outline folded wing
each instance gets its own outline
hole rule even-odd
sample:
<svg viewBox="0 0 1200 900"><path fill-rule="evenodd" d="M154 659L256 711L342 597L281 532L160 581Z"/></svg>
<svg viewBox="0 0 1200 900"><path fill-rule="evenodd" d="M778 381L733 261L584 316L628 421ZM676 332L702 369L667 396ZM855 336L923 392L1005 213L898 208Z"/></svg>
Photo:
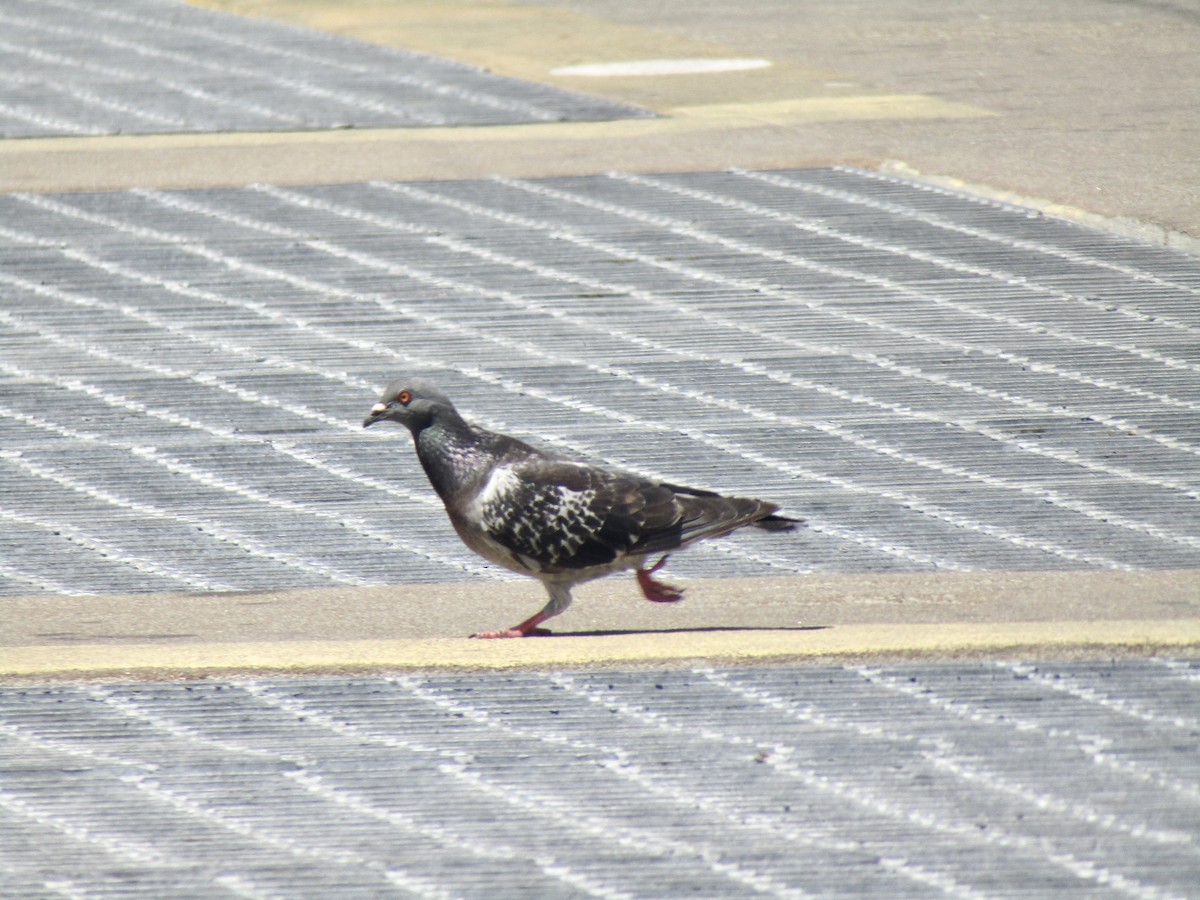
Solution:
<svg viewBox="0 0 1200 900"><path fill-rule="evenodd" d="M660 553L678 549L703 538L720 535L752 523L775 529L791 527L795 522L773 515L778 506L753 499L729 497L668 484L655 483L630 475L557 459L538 458L498 469L480 497L481 524L490 539L511 551L539 572L555 572L609 566L624 557Z"/></svg>

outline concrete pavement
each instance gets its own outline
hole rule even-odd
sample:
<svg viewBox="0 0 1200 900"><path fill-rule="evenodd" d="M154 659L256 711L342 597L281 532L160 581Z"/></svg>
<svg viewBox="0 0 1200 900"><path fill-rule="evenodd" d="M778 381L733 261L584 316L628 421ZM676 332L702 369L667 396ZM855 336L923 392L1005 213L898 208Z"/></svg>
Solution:
<svg viewBox="0 0 1200 900"><path fill-rule="evenodd" d="M573 174L620 169L642 171L822 165L836 163L893 166L1016 198L1064 214L1101 219L1143 237L1189 247L1200 234L1200 191L1194 171L1200 142L1200 66L1194 53L1200 17L1193 4L1152 5L1068 2L1007 4L859 3L803 4L760 2L742 5L732 18L722 3L648 6L634 2L529 4L459 2L436 4L359 0L335 5L274 0L232 0L208 5L464 60L504 74L638 104L667 115L666 120L418 132L384 130L319 134L175 136L5 142L0 148L0 185L5 189L49 190L281 182ZM719 74L600 78L554 73L573 64L665 58L744 58L768 58L769 68Z"/></svg>
<svg viewBox="0 0 1200 900"><path fill-rule="evenodd" d="M724 5L690 5L688 13L621 3L574 5L363 3L330 5L289 2L230 2L218 7L461 59L496 71L647 107L660 118L590 122L475 127L27 139L0 143L0 189L43 192L138 187L208 187L268 180L276 184L401 179L677 170L853 162L927 174L944 184L967 182L994 196L1022 196L1046 209L1185 248L1196 235L1196 59L1183 50L1200 25L1185 8L1055 5L960 7L947 16L921 4L806 6L802 13L769 3L750 4L731 20ZM1063 602L1072 592L1057 575L963 576L944 607L918 600L931 615L919 622L880 615L876 582L851 576L835 590L861 600L861 611L844 617L820 579L712 583L723 597L747 596L766 631L800 622L857 627L988 621L996 625L987 646L1029 645L1029 630L1008 638L1004 629L1053 617L1061 627L1032 643L1059 649L1094 641L1118 647L1120 629L1084 633L1081 622L1132 621L1159 587L1187 608L1175 618L1195 616L1186 599L1199 582L1190 570L1150 576L1154 591L1132 590L1120 575L1086 576L1088 596L1118 598L1118 605ZM328 638L325 596L286 592L243 602L273 610L286 597L289 622L307 623L280 635L273 617L236 618L246 630L236 635L198 628L188 612L231 601L198 597L181 606L169 598L104 600L92 607L106 642L124 642L121 629L101 624L138 618L140 635L204 635L217 642ZM399 588L405 603L383 603L376 591L345 593L332 602L370 622L382 611L394 639L450 638L525 612L490 601L512 589L533 606L535 589L489 586L487 607L462 602L469 589L451 586ZM81 640L93 649L63 667L106 669L85 632L53 627L53 603L32 597L24 609L31 627L8 632L25 656L8 671L51 671L64 646ZM769 58L771 66L723 74L589 77L555 72L574 64L662 58L748 57ZM634 628L687 629L733 625L724 602L708 603L706 581L678 611L623 609L618 619ZM844 652L801 632L763 654ZM1017 613L991 589L994 576L1022 586L1025 615ZM583 610L562 621L566 630L593 631L614 619ZM744 634L722 651L720 636L705 636L705 653L749 655ZM915 597L942 595L955 576L940 576L917 587ZM675 657L662 643L683 640L674 634L629 658ZM1137 46L1119 65L1097 66L1097 57ZM607 584L590 589L617 602L624 590ZM52 635L39 662L33 634ZM151 647L148 668L165 667ZM467 653L510 655L514 650L472 650ZM362 639L353 627L338 640ZM387 658L401 664L408 649Z"/></svg>
<svg viewBox="0 0 1200 900"><path fill-rule="evenodd" d="M251 0L224 7L479 63L500 73L638 104L662 115L609 121L12 139L0 142L0 191L0 232L0 478L0 897L746 897L1186 897L1197 880L1200 603L1196 261L1161 246L1196 247L1197 15L1193 4L779 2L666 4ZM611 462L782 500L810 523L784 543L745 535L671 559L683 604L646 604L626 576L586 585L549 638L481 643L464 635L521 620L544 602L536 583L492 580L456 542L404 439L357 427L382 378L419 360L479 419ZM46 82L48 109L30 108L35 69L67 57L95 32L104 52L76 62L111 76L133 52L189 98L285 122L338 111L432 115L437 103L396 110L376 79L415 77L357 45L328 48L315 36L160 13L154 2L15 1L4 6L2 53L26 53L29 70L6 75L0 123L81 128L76 113L170 117L141 94L98 96L101 84ZM556 68L660 58L768 57L773 65L715 74L592 78ZM507 113L532 107L473 73L469 90L450 75L423 88ZM1017 196L1029 206L1155 242L1153 248L991 201ZM563 113L536 86L518 92L544 117Z"/></svg>
<svg viewBox="0 0 1200 900"><path fill-rule="evenodd" d="M702 659L725 665L779 660L844 661L896 656L933 658L1114 656L1190 652L1200 645L1200 607L1195 570L1118 573L929 573L688 580L686 602L668 606L641 601L628 578L612 578L580 588L576 604L552 624L556 637L518 641L467 641L464 635L525 617L543 603L540 588L531 583L416 585L255 593L8 598L4 606L12 625L0 640L2 673L17 677L77 676L162 677L268 670L286 672L440 668L497 669L548 666L641 665Z"/></svg>

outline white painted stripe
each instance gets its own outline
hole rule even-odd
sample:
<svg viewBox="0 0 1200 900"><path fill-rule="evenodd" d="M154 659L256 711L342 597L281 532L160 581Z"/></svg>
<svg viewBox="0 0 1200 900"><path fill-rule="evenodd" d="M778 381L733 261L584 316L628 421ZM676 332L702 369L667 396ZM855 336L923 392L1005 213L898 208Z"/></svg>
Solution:
<svg viewBox="0 0 1200 900"><path fill-rule="evenodd" d="M883 690L904 695L966 720L987 725L1000 725L1016 731L1040 733L1051 739L1069 740L1075 749L1093 764L1110 770L1136 781L1153 786L1178 797L1185 797L1194 804L1200 804L1200 784L1181 780L1135 758L1118 757L1111 749L1112 739L1099 734L1078 732L1073 729L1052 725L1008 712L997 712L960 700L943 697L926 682L889 675L878 668L859 665L851 665L843 667Z"/></svg>
<svg viewBox="0 0 1200 900"><path fill-rule="evenodd" d="M1053 375L1075 382L1118 391L1168 405L1200 412L1200 405L1134 387L1087 376L995 347L961 343L904 326L897 326L876 318L839 309L760 280L736 278L661 259L627 249L624 256L701 281L751 291L836 318L863 325L910 340L916 340L968 355L975 353L992 357L1021 369ZM667 230L678 235L825 274L873 284L905 294L910 291L889 281L836 267L827 266L707 233L684 222L518 179L497 176L494 181L529 193L596 209ZM1200 456L1200 447L1163 435L1156 434L1118 417L1072 410L1070 415L1091 419L1112 429L1133 434L1179 451ZM965 382L947 378L935 382L1058 415L1065 414L1069 408L1024 399L1003 391L971 386ZM919 299L920 292L912 292Z"/></svg>
<svg viewBox="0 0 1200 900"><path fill-rule="evenodd" d="M300 50L285 43L277 45L254 40L228 31L222 31L194 24L184 25L175 22L60 0L24 0L24 2L55 6L107 19L135 24L140 27L201 37L266 54L366 76L370 79L370 83L390 82L417 88L433 95L451 96L473 105L521 113L545 121L559 120L562 114L523 101L498 96L398 71L350 63ZM320 31L306 31L305 36L311 40L325 36ZM426 119L432 123L441 123L443 118L430 116ZM438 58L440 64L451 66L452 62ZM404 51L407 56L420 56L414 51ZM458 64L461 68L479 71L464 64ZM376 48L386 52L389 48Z"/></svg>
<svg viewBox="0 0 1200 900"><path fill-rule="evenodd" d="M558 76L601 77L637 77L719 73L760 69L771 66L770 60L759 58L674 58L571 65L551 69L550 74Z"/></svg>
<svg viewBox="0 0 1200 900"><path fill-rule="evenodd" d="M733 168L730 172L744 178L759 181L773 186L824 197L917 221L941 229L1031 252L1059 256L1066 252L1049 245L1014 238L986 229L962 225L942 216L845 190L793 180L773 172L764 172ZM1200 328L1159 313L1150 313L1115 302L1094 300L1085 296L1063 292L1029 277L991 268L968 266L968 270L978 268L979 272L1004 283L1027 287L1032 290L1101 312L1127 317L1142 324L1200 335ZM1125 274L1137 278L1141 270L1133 270ZM1068 258L1082 255L1070 252Z"/></svg>
<svg viewBox="0 0 1200 900"><path fill-rule="evenodd" d="M820 728L852 731L861 738L909 744L923 748L918 755L931 765L971 784L1020 799L1034 809L1060 814L1105 831L1114 831L1130 837L1162 845L1195 844L1197 838L1190 833L1176 829L1154 827L1143 821L1131 821L1123 817L1104 812L1076 798L1068 799L1017 784L980 766L966 755L973 752L960 749L951 739L941 736L935 738L864 721L805 702L801 702L732 680L728 674L709 669L697 669L697 673L739 697L785 714L790 718Z"/></svg>
<svg viewBox="0 0 1200 900"><path fill-rule="evenodd" d="M231 64L227 61L212 61L199 55L164 49L112 36L99 31L87 31L61 26L50 26L29 19L0 15L0 20L41 32L55 34L81 42L85 46L90 42L96 42L144 58L168 61L179 65L190 66L224 76L237 75L252 81L265 82L304 97L317 98L355 109L364 109L385 114L406 121L421 121L430 124L441 124L441 119L433 120L411 109L374 100L367 97L331 89L300 79L281 76L266 70Z"/></svg>
<svg viewBox="0 0 1200 900"><path fill-rule="evenodd" d="M82 597L93 596L93 592L80 591L69 587L59 581L46 578L41 574L28 572L4 562L0 562L0 577L8 580L35 587L44 592L68 596ZM0 460L5 459L4 453L0 451Z"/></svg>
<svg viewBox="0 0 1200 900"><path fill-rule="evenodd" d="M475 563L464 557L449 557L384 532L361 520L346 516L340 512L277 497L180 460L155 448L104 441L93 436L93 440L117 448L209 487L225 491L247 501L282 510L333 522L368 539L382 543L390 549L403 551L455 569L483 575L500 576L495 570ZM0 370L20 372L20 376L82 391L102 402L219 436L203 424L169 412L164 412L82 382L61 380L52 376L42 376L0 363ZM377 583L338 571L315 561L308 561L282 550L274 550L269 553L260 553L288 565L322 572L335 580L362 585ZM29 419L30 423L71 436L72 429L62 429L49 421ZM158 515L189 522L189 517L177 516L160 508ZM256 540L243 549L256 548L261 551L263 546ZM136 507L146 510L158 508L130 501ZM16 462L18 455L2 457ZM324 470L333 472L333 467L325 466ZM16 464L28 466L28 460Z"/></svg>
<svg viewBox="0 0 1200 900"><path fill-rule="evenodd" d="M108 827L121 820L118 816L93 817L101 827L90 826L73 821L55 808L54 796L47 794L28 799L17 797L12 790L2 790L0 794L0 808L17 817L26 819L80 843L93 846L112 857L137 866L184 866L184 862L168 855L146 842L111 833Z"/></svg>
<svg viewBox="0 0 1200 900"><path fill-rule="evenodd" d="M316 859L337 865L350 865L372 870L393 884L404 887L422 897L437 898L444 896L443 892L417 878L403 875L377 861L350 851L313 848L287 835L275 833L250 824L238 816L223 813L209 803L201 803L179 792L163 788L160 783L139 776L125 779L174 810L205 821L260 844L283 851L296 858ZM225 753L246 754L291 763L299 768L277 774L291 783L296 780L289 777L312 766L312 761L293 755L264 750L220 739L215 739L145 709L144 705L101 689L89 689L88 693L114 710L181 740L207 747L214 747Z"/></svg>
<svg viewBox="0 0 1200 900"><path fill-rule="evenodd" d="M259 365L270 365L313 374L373 393L377 386L345 374L307 366L277 357L263 355L259 350L201 336L130 306L113 304L63 291L0 272L0 280L55 300L89 308L114 311L197 342L247 359ZM412 491L367 476L347 467L330 463L314 453L280 440L267 441L227 428L208 426L172 413L148 409L148 415L164 418L172 423L200 429L223 440L263 444L304 464L391 496L440 508L442 503L427 492ZM258 306L230 300L210 292L150 277L83 252L62 248L56 243L0 227L2 235L56 249L68 256L106 271L158 286L175 293L243 308L254 308ZM722 544L703 544L698 550L725 554L793 572L812 571L789 561ZM544 435L544 441L583 456L596 455L589 447ZM879 542L846 531L846 540L878 548ZM471 569L494 578L509 579L518 576L476 566ZM361 433L359 425L336 420L330 423L357 435ZM838 535L838 528L810 522L810 529ZM283 401L253 393L261 404L283 406ZM637 469L641 474L659 481L669 481L664 475ZM79 433L47 423L42 424L68 436ZM935 559L917 553L914 559L935 565ZM234 391L239 400L253 402L239 388ZM123 356L124 364L139 367L143 363ZM128 451L131 445L105 442ZM195 374L179 372L177 376L191 378ZM90 440L101 440L93 435L83 435ZM73 347L88 352L81 343ZM496 427L495 423L480 420L486 425ZM210 386L221 388L221 383L213 382ZM293 411L304 409L291 404ZM459 568L472 564L459 562Z"/></svg>
<svg viewBox="0 0 1200 900"><path fill-rule="evenodd" d="M1026 663L996 663L1031 682L1058 692L1064 693L1086 702L1151 725L1175 728L1192 734L1200 733L1200 718L1159 713L1134 700L1114 696L1083 683L1080 678L1057 672L1046 674L1037 666Z"/></svg>
<svg viewBox="0 0 1200 900"><path fill-rule="evenodd" d="M156 315L126 304L116 304L69 292L0 272L0 281L60 302L85 308L109 311L140 321L179 337L264 366L313 375L368 393L378 392L376 384L338 372L308 365L278 356L265 355L258 349L211 337L206 333L197 334ZM208 434L221 440L265 446L315 469L349 480L375 491L408 501L438 508L443 504L427 491L408 490L397 484L382 481L329 461L314 451L302 448L283 440L262 438L233 429L187 420L189 427L200 428ZM217 302L227 299L210 292L166 282L67 248L58 248L69 258L87 262L105 271L157 286L185 296ZM127 451L135 445L112 441L22 414L7 413L37 427L48 428L73 439L98 442ZM336 420L334 424L350 433L361 435L359 424ZM171 424L184 424L184 420L172 414ZM16 233L0 227L0 235L12 236ZM279 405L284 401L273 398L264 398L267 402ZM146 413L152 417L167 411L159 410ZM55 246L57 242L45 241L42 246ZM31 236L19 236L23 239L36 240Z"/></svg>
<svg viewBox="0 0 1200 900"><path fill-rule="evenodd" d="M1004 244L1049 255L1090 266L1111 270L1141 281L1152 283L1172 289L1200 295L1200 288L1161 277L1137 267L1123 264L1035 241L1014 238L984 229L971 229L963 231ZM881 172L850 166L835 166L834 168L857 176L904 186L909 189L951 197L978 205L1009 209L1028 215L1031 211L1025 208L960 191L953 191L930 184L891 176ZM954 230L961 230L966 226L956 226Z"/></svg>
<svg viewBox="0 0 1200 900"><path fill-rule="evenodd" d="M658 178L612 172L609 177L626 182L701 201L724 208L735 209L760 217L782 222L798 230L834 239L865 248L925 262L960 273L986 277L1026 289L1028 285L1025 279L976 266L961 264L938 255L856 235L793 215L727 196L677 185ZM1124 341L1116 341L1076 334L1037 320L1027 320L1017 316L992 312L932 294L922 292L929 302L940 307L1039 336L1051 337L1069 344L1106 349L1135 356L1164 367L1200 374L1200 365ZM1088 301L1088 307L1095 309L1104 307L1097 301ZM1074 299L1070 295L1058 294L1055 299Z"/></svg>
<svg viewBox="0 0 1200 900"><path fill-rule="evenodd" d="M0 80L12 84L35 85L40 89L66 96L86 106L97 107L136 117L157 124L178 127L186 127L189 123L183 118L157 113L97 94L80 86L78 83L60 84L44 79L35 79L12 73L0 73ZM98 128L90 133L109 133L107 128Z"/></svg>
<svg viewBox="0 0 1200 900"><path fill-rule="evenodd" d="M735 358L717 358L632 336L639 344L690 358L703 357L717 365L728 366L774 381L909 418L944 425L986 437L1009 449L1029 453L1142 484L1183 492L1191 499L1200 499L1200 491L1186 483L1137 472L1084 456L1076 451L1044 448L1028 440L1018 439L972 420L912 408L903 404L876 399L868 394L848 391ZM794 339L703 309L698 309L628 284L601 281L564 272L560 277L599 290L625 294L671 314L694 319L767 342L812 353L841 355L905 376L944 385L946 378L927 374L883 356L849 347ZM416 187L389 182L373 182L375 186L417 199L461 210L466 213L545 232L548 236L616 257L629 256L629 250L541 221L461 200ZM444 236L436 239L446 247L462 247L464 252L500 259L505 257ZM363 219L389 228L406 224L385 216L363 215ZM1083 414L1075 410L1061 411L1047 406L1037 411L1076 419ZM521 265L534 272L553 271L550 267L512 261L510 265ZM296 194L265 186L261 189L274 195ZM956 388L982 390L968 382L959 382ZM305 202L322 209L327 206L307 197ZM613 335L625 335L620 329L612 329Z"/></svg>
<svg viewBox="0 0 1200 900"><path fill-rule="evenodd" d="M582 832L604 844L633 847L641 851L665 856L682 855L689 857L699 856L711 865L717 862L717 854L705 847L670 840L651 830L628 826L616 820L567 803L560 795L532 793L523 785L519 791L510 785L493 783L471 767L474 761L470 754L406 739L394 733L383 733L366 729L347 720L332 716L294 697L285 697L253 683L234 682L264 704L285 710L306 724L325 729L357 745L367 742L390 748L434 756L446 761L438 767L439 772L494 800L540 819L548 819L555 827L571 832ZM718 873L740 880L725 870Z"/></svg>
<svg viewBox="0 0 1200 900"><path fill-rule="evenodd" d="M382 863L351 851L314 848L285 834L274 833L245 821L242 817L222 812L211 803L201 802L178 791L164 787L160 781L142 773L130 773L119 778L176 812L195 818L296 858L318 860L322 862L368 869L396 884L404 883L405 879L391 877L394 871ZM143 723L174 738L206 747L216 747L220 752L265 757L297 766L302 773L313 761L295 755L260 749L222 739L214 739L189 726L185 726L147 710L144 705L102 689L85 688L89 694L112 710ZM428 885L426 890L417 892L419 896L439 897L439 893ZM297 770L275 773L293 783L287 776ZM420 879L409 879L406 884L411 887L419 884Z"/></svg>
<svg viewBox="0 0 1200 900"><path fill-rule="evenodd" d="M609 773L636 785L639 791L664 799L682 808L699 809L722 820L723 827L757 832L773 843L782 842L797 846L817 848L830 853L855 853L863 849L860 841L837 838L832 828L821 822L810 822L800 826L793 822L737 808L719 797L676 787L667 779L658 777L642 768L627 750L616 744L604 743L542 727L533 730L527 724L515 725L510 720L497 718L481 707L467 704L459 693L452 698L430 688L418 676L393 676L387 680L403 687L416 697L447 713L509 736L572 749L579 752L598 755L597 764ZM941 886L944 893L970 900L977 900L981 896L943 876L945 880ZM931 883L925 873L917 867L890 867L897 875L922 884ZM781 889L788 890L787 886L777 885Z"/></svg>
<svg viewBox="0 0 1200 900"><path fill-rule="evenodd" d="M108 541L98 538L84 530L64 521L45 520L0 507L0 518L50 533L43 536L43 541L48 543L57 537L115 564L125 566L141 573L173 580L194 589L209 591L235 591L237 587L223 582L207 579L197 573L183 571L152 559L125 552ZM18 418L10 410L0 409L0 416ZM64 560L63 565L71 565Z"/></svg>
<svg viewBox="0 0 1200 900"><path fill-rule="evenodd" d="M412 311L399 307L388 298L364 295L223 255L196 245L179 236L121 222L110 217L86 212L57 200L38 195L12 195L33 205L75 218L104 225L148 239L169 242L185 251L218 262L234 270L281 280L298 288L359 301L373 302L402 315L410 315L436 327L532 352L532 347L495 336L489 336L424 312ZM227 302L250 309L276 321L285 321L312 334L402 361L407 366L415 366L431 371L448 368L513 393L529 395L576 410L659 431L677 429L536 388L478 367L455 365L433 360L423 360L408 353L401 354L379 343L345 338L301 320L287 317L260 304ZM261 230L296 238L298 232L236 216L174 196L152 191L138 191L141 195L161 203L220 218L248 227L260 224ZM890 555L903 555L906 549L890 542L860 543ZM717 448L740 454L736 444L716 442L700 431L691 431L703 442ZM308 242L304 234L301 239L323 251L330 245L322 241ZM840 537L843 532L836 526L826 526L826 533ZM939 566L950 569L964 568L955 563L938 561ZM396 274L409 274L412 270L395 265ZM445 285L446 279L435 279L434 284ZM472 291L487 294L493 293L472 287Z"/></svg>
<svg viewBox="0 0 1200 900"><path fill-rule="evenodd" d="M97 135L105 133L105 129L94 126L89 126L57 116L52 116L26 106L0 102L0 116L32 124L50 130L77 135Z"/></svg>
<svg viewBox="0 0 1200 900"><path fill-rule="evenodd" d="M1190 660L1180 660L1166 659L1159 657L1147 657L1148 662L1168 669L1174 676L1190 682L1200 684L1200 671Z"/></svg>
<svg viewBox="0 0 1200 900"><path fill-rule="evenodd" d="M743 747L755 753L776 772L808 788L854 804L874 814L926 831L972 844L981 844L1026 852L1039 857L1082 880L1099 883L1141 900L1162 900L1164 893L1135 879L1070 853L1055 851L1042 840L1002 828L993 822L983 831L972 821L955 820L900 803L858 785L791 761L797 748L781 743L772 744L750 736L720 731L707 725L694 726L679 722L645 706L623 702L608 692L602 693L578 683L573 676L560 673L545 676L547 680L572 694L579 696L620 716L668 733L694 738L707 742Z"/></svg>
<svg viewBox="0 0 1200 900"><path fill-rule="evenodd" d="M71 491L87 496L104 504L152 518L161 519L189 526L216 541L237 547L247 554L271 560L279 565L317 574L337 582L361 586L375 583L315 561L309 560L283 550L266 546L259 540L208 518L174 511L125 497L119 494L101 489L72 476L53 466L35 462L14 451L0 452L0 460L28 474L51 482ZM76 382L66 380L58 382L58 386L90 394L89 386ZM0 368L19 377L26 377L26 373L16 373L8 364L0 364Z"/></svg>
<svg viewBox="0 0 1200 900"><path fill-rule="evenodd" d="M237 97L225 96L194 87L190 84L156 74L155 83L159 89L167 89L209 105L232 107L284 123L295 125L307 124L304 118L276 111ZM0 48L10 53L25 56L38 62L61 66L74 71L83 71L106 77L135 82L144 77L135 71L92 62L65 54L48 51L0 40ZM32 23L0 13L0 22L16 25L24 24L34 28ZM37 26L45 30L46 26Z"/></svg>

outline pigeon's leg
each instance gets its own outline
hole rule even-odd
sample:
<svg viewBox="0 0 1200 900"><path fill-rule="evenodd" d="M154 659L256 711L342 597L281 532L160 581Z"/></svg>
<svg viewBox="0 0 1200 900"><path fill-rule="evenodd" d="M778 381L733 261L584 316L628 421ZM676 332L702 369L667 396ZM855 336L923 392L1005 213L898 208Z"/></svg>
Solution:
<svg viewBox="0 0 1200 900"><path fill-rule="evenodd" d="M548 584L547 589L550 595L550 600L543 609L530 618L511 628L502 631L482 632L472 635L473 638L482 639L513 638L550 634L550 630L537 627L543 622L563 612L572 603L571 590L568 585Z"/></svg>
<svg viewBox="0 0 1200 900"><path fill-rule="evenodd" d="M680 600L683 596L683 589L661 582L651 576L664 566L669 555L665 555L649 569L644 569L639 566L636 570L637 581L646 599L656 602L672 602Z"/></svg>

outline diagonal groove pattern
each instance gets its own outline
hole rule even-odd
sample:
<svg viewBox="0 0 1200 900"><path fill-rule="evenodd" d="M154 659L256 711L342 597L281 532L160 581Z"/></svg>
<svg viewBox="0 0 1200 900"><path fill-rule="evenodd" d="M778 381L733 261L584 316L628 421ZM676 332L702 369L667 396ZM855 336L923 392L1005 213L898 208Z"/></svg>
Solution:
<svg viewBox="0 0 1200 900"><path fill-rule="evenodd" d="M399 434L362 433L357 423L381 383L399 370L429 373L483 423L658 478L776 499L810 523L796 538L763 546L749 534L696 549L674 563L682 575L924 569L1189 567L1200 559L1200 450L1192 425L1200 408L1198 268L1187 258L1007 208L851 169L487 181L3 197L0 229L5 443L0 463L16 492L0 513L0 539L15 550L0 569L0 591L72 593L439 581L497 575L459 547Z"/></svg>
<svg viewBox="0 0 1200 900"><path fill-rule="evenodd" d="M648 116L644 110L547 86L494 75L471 66L415 52L383 47L321 32L199 8L173 0L130 0L119 7L94 0L15 0L0 11L0 83L6 88L0 106L0 137L150 133L514 124L559 121L591 121Z"/></svg>
<svg viewBox="0 0 1200 900"><path fill-rule="evenodd" d="M766 897L797 898L842 894L964 898L1058 894L1135 898L1186 898L1200 873L1200 790L1194 765L1199 682L1194 661L1163 659L1086 662L778 666L558 673L452 673L392 676L213 680L196 682L29 685L0 687L0 759L8 772L0 791L0 887L15 894L315 896L323 892L421 896Z"/></svg>

